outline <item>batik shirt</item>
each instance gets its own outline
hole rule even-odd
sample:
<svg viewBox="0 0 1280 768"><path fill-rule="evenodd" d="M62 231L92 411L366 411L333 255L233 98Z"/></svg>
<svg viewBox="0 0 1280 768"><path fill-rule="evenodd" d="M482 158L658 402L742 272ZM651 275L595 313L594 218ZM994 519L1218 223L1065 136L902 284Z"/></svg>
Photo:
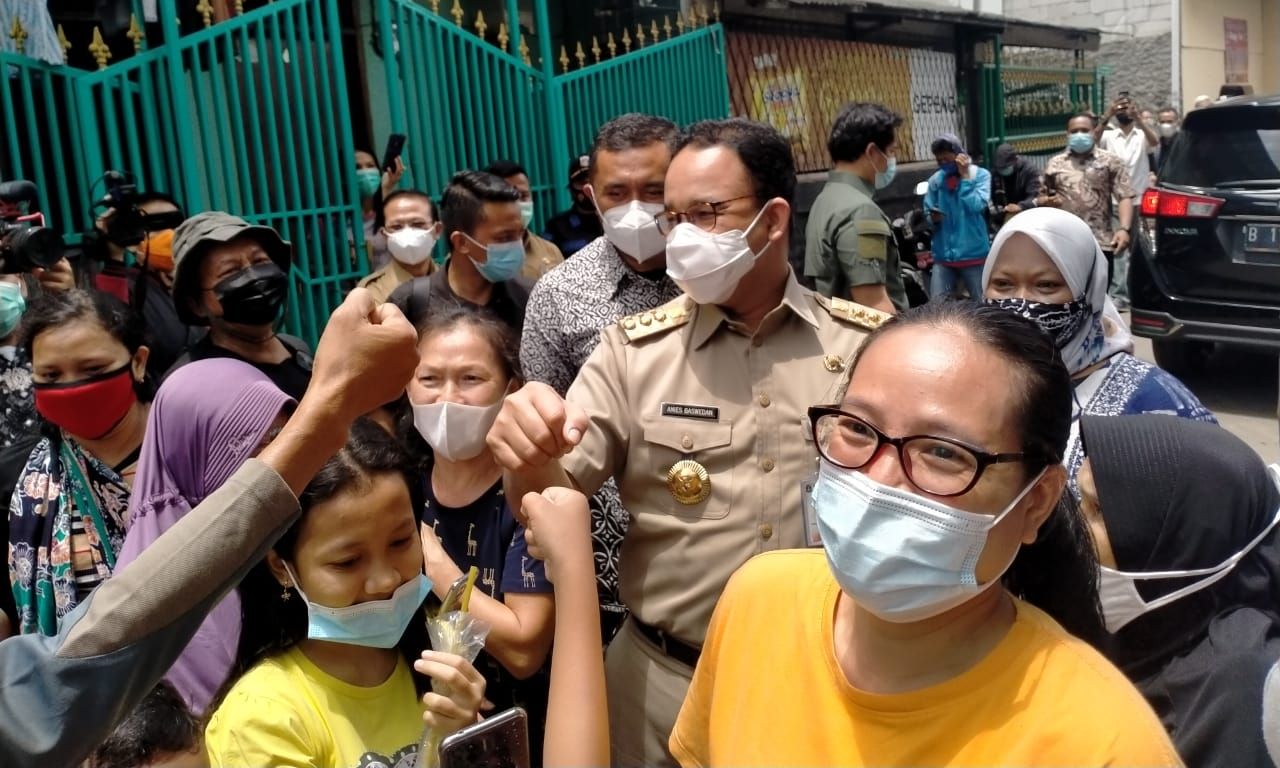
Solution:
<svg viewBox="0 0 1280 768"><path fill-rule="evenodd" d="M20 348L3 346L0 350L0 448L8 448L35 432L38 422L33 397L30 361Z"/></svg>
<svg viewBox="0 0 1280 768"><path fill-rule="evenodd" d="M1044 191L1056 190L1062 209L1075 214L1088 224L1101 248L1111 253L1114 236L1112 221L1113 199L1117 201L1136 197L1124 160L1109 152L1096 149L1087 154L1082 155L1067 151L1052 157L1046 165L1044 176Z"/></svg>
<svg viewBox="0 0 1280 768"><path fill-rule="evenodd" d="M603 235L542 277L531 292L527 306L521 346L521 362L527 380L545 382L563 396L599 342L602 330L625 317L657 307L681 295L679 289L661 269L654 278L639 275L625 264L610 241ZM617 561L629 519L612 478L591 499L594 550L605 635L611 637L625 611L618 594Z"/></svg>

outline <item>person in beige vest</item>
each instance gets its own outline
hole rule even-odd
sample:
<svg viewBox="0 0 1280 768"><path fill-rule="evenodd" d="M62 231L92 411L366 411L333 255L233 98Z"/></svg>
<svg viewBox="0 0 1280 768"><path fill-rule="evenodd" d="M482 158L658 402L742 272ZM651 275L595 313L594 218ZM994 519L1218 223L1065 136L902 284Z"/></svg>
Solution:
<svg viewBox="0 0 1280 768"><path fill-rule="evenodd" d="M378 303L385 302L396 287L417 277L424 277L433 273L437 268L432 254L441 229L435 205L428 194L412 190L394 192L383 204L384 224L381 231L385 238L391 258L389 263L361 280L358 286L366 288Z"/></svg>
<svg viewBox="0 0 1280 768"><path fill-rule="evenodd" d="M491 164L485 171L503 179L518 190L520 194L519 205L523 222L526 229L524 241L526 255L521 275L532 280L536 280L556 266L564 261L564 257L556 245L536 234L529 228L534 219L534 205L530 180L523 166L511 160L499 160Z"/></svg>
<svg viewBox="0 0 1280 768"><path fill-rule="evenodd" d="M742 119L696 123L680 141L666 176L664 212L655 215L667 242L667 270L685 294L665 305L623 318L609 328L563 399L546 384L530 383L507 398L487 440L505 470L509 496L570 483L590 494L612 475L633 518L622 548L619 590L632 615L609 648L606 661L614 765L674 765L666 744L687 688L716 602L731 574L750 557L765 551L818 544L815 522L806 523L802 488L817 473L817 455L804 419L807 406L836 401L839 377L868 331L885 321L887 314L839 298L827 300L800 286L787 261L796 172L789 142L769 126Z"/></svg>

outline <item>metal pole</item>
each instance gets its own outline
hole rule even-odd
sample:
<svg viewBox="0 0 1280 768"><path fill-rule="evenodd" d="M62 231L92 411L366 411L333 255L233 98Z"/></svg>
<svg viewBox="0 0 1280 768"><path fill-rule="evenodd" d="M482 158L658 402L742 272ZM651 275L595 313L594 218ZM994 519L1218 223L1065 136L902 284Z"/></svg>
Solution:
<svg viewBox="0 0 1280 768"><path fill-rule="evenodd" d="M561 173L567 168L570 155L568 144L567 118L564 106L563 85L555 76L547 0L533 0L541 68L545 83L549 141L552 173ZM558 183L553 185L557 210L567 209L572 202L567 184Z"/></svg>
<svg viewBox="0 0 1280 768"><path fill-rule="evenodd" d="M183 51L180 45L180 35L176 4L171 2L159 2L158 6L168 67L167 79L173 111L171 116L175 123L175 135L186 141L191 141L195 134L191 119L192 104L183 66ZM183 190L183 199L189 213L204 211L208 203L205 198L199 180L194 153L181 153L191 164L179 173ZM199 69L194 66L191 75L194 79L200 76Z"/></svg>
<svg viewBox="0 0 1280 768"><path fill-rule="evenodd" d="M506 3L510 39L509 43L510 47L508 52L515 56L519 56L520 41L519 0L507 0Z"/></svg>
<svg viewBox="0 0 1280 768"><path fill-rule="evenodd" d="M400 81L397 41L395 37L396 31L393 27L389 0L374 0L372 6L379 28L388 102L388 109L392 133L405 133L405 118L404 93ZM355 184L353 175L351 183Z"/></svg>

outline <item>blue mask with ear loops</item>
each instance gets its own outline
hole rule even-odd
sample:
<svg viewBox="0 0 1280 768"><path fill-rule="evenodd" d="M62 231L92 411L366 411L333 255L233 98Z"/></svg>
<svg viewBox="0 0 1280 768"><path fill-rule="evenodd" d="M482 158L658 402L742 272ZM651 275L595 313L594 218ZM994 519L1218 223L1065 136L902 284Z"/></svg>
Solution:
<svg viewBox="0 0 1280 768"><path fill-rule="evenodd" d="M290 566L285 562L285 567L296 589L307 605L308 621L307 638L351 645L389 649L396 646L431 590L432 581L421 573L400 586L389 599L359 603L340 608L318 605L307 598Z"/></svg>
<svg viewBox="0 0 1280 768"><path fill-rule="evenodd" d="M0 282L0 339L9 336L17 327L26 309L26 303L18 284L9 282Z"/></svg>

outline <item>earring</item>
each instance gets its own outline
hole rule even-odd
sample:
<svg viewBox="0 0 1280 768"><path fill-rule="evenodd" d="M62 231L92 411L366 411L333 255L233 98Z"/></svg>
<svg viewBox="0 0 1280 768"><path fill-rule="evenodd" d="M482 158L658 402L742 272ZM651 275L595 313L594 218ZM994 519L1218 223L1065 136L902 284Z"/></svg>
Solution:
<svg viewBox="0 0 1280 768"><path fill-rule="evenodd" d="M291 599L292 595L292 590L290 589L290 585L284 585L281 594L280 598L282 602L287 602Z"/></svg>

